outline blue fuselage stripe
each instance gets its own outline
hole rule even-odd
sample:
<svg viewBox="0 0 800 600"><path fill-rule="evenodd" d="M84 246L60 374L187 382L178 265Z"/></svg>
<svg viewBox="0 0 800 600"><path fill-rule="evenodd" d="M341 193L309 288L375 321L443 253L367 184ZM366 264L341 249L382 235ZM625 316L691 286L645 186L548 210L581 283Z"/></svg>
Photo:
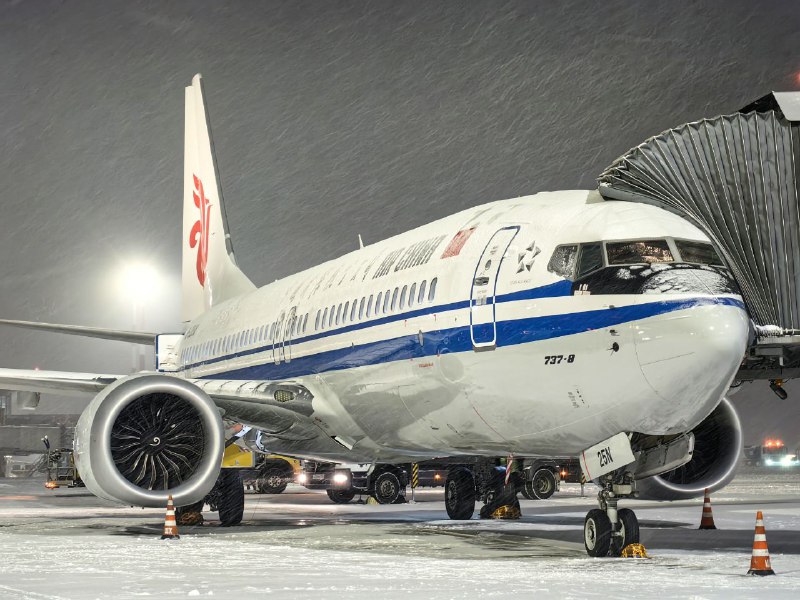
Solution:
<svg viewBox="0 0 800 600"><path fill-rule="evenodd" d="M271 361L256 365L200 376L209 379L276 380L313 374L437 355L444 351L453 353L471 351L473 347L469 325L410 335L291 358L290 362L275 363ZM743 303L736 298L722 297L701 297L647 303L573 313L535 317L497 322L497 347L504 347L572 335L703 305L726 305L744 309ZM272 350L272 345L226 357L230 358ZM493 328L492 322L473 327L476 337L480 336L482 328ZM294 341L292 345L311 339L317 339L319 335ZM429 310L442 313L442 306ZM467 303L457 303L461 309L468 307ZM334 333L341 333L351 328L342 328ZM401 318L410 318L408 313Z"/></svg>
<svg viewBox="0 0 800 600"><path fill-rule="evenodd" d="M290 340L292 345L296 345L342 334L432 314L439 314L450 311L468 308L470 304L469 300L466 300L447 304L430 306L384 317L320 332ZM572 283L568 281L561 281L553 284L497 296L496 302L500 303L534 299L567 296L571 294ZM267 344L261 346L203 360L190 364L186 368L194 368L214 364L241 357L277 350L281 344ZM492 298L487 303L492 304Z"/></svg>

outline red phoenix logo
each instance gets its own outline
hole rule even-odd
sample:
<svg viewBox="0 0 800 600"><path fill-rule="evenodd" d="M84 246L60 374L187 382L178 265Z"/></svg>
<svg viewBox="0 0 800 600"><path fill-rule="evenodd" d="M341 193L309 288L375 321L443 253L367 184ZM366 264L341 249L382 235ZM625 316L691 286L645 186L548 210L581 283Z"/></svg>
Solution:
<svg viewBox="0 0 800 600"><path fill-rule="evenodd" d="M193 175L195 189L193 193L194 204L200 212L200 219L195 222L190 232L189 243L191 248L197 247L197 256L196 267L197 277L202 287L205 281L209 246L210 213L211 205L205 195L202 181L195 175Z"/></svg>

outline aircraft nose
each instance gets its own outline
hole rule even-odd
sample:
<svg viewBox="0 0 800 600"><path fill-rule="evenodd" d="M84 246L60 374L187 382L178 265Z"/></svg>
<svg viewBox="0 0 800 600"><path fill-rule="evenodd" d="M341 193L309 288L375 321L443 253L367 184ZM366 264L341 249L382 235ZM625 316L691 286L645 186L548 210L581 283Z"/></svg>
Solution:
<svg viewBox="0 0 800 600"><path fill-rule="evenodd" d="M714 408L724 394L739 366L744 355L748 340L749 318L741 302L733 299L711 297L681 301L657 303L664 312L641 320L635 326L634 334L637 357L644 377L657 396L657 407L652 414L654 423L671 424L665 434L691 429ZM647 302L646 295L641 302Z"/></svg>

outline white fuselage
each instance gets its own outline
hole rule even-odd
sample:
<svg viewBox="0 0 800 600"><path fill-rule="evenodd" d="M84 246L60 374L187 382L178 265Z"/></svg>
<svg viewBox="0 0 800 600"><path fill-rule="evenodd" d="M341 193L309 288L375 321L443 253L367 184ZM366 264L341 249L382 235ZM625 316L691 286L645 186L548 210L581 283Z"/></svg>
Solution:
<svg viewBox="0 0 800 600"><path fill-rule="evenodd" d="M191 379L295 382L313 393L313 418L326 445L277 439L270 450L345 461L366 460L388 462L414 458L466 455L572 455L621 431L668 435L691 429L716 407L736 372L746 344L749 320L739 295L716 292L698 284L649 289L647 293L587 293L548 265L557 246L616 240L672 239L709 241L695 226L663 210L635 203L602 201L595 191L550 192L475 207L364 248L215 306L190 324L179 352L179 376ZM333 436L345 441L335 452L327 449ZM254 417L248 420L257 427L270 425ZM248 421L245 414L229 416Z"/></svg>

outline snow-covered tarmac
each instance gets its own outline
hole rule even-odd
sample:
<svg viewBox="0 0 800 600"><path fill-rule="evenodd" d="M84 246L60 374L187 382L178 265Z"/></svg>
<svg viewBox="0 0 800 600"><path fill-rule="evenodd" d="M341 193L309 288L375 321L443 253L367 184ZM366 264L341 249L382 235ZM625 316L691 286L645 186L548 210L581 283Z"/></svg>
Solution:
<svg viewBox="0 0 800 600"><path fill-rule="evenodd" d="M642 525L642 539L652 560L593 559L586 556L582 542L582 524L586 511L595 506L591 485L582 499L578 485L569 485L548 501L522 501L523 520L510 522L488 521L450 522L443 508L441 490L421 490L414 505L332 505L324 494L293 486L279 496L248 495L244 526L234 528L215 527L215 513L208 513L206 526L182 529L180 541L160 541L163 511L114 507L89 495L84 489L47 491L40 480L0 480L0 599L54 599L215 597L220 598L477 598L487 597L588 598L635 598L654 594L663 598L796 598L800 596L800 473L749 473L744 473L712 499L717 531L697 531L703 500L672 503L627 502L623 505L635 509ZM756 510L763 510L775 577L747 577Z"/></svg>

